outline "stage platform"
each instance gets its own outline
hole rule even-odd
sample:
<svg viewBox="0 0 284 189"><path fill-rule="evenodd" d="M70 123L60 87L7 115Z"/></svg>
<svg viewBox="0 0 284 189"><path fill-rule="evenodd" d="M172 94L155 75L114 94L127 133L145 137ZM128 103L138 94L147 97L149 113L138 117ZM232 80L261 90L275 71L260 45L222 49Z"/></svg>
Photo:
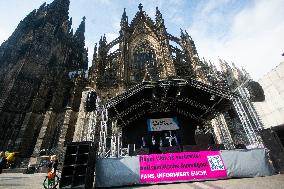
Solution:
<svg viewBox="0 0 284 189"><path fill-rule="evenodd" d="M213 180L231 178L268 176L273 175L275 172L273 167L269 162L268 158L264 149L253 149L251 150L227 150L215 151L219 153L221 157L224 164L224 168L225 174L220 177L216 178L211 177L207 176L199 177L192 177L192 179L177 179L173 181L163 181L158 179L154 182L145 182L145 179L142 183L141 174L140 176L141 170L141 156L131 156L120 158L110 158L98 159L96 163L96 176L95 181L96 187L106 187L121 186L132 185L151 184L177 182L185 182L197 180ZM201 151L199 152L192 152L197 154L206 153L211 154L213 151ZM187 153L191 153L189 152L182 152L174 154L180 154ZM190 169L187 170L190 172Z"/></svg>

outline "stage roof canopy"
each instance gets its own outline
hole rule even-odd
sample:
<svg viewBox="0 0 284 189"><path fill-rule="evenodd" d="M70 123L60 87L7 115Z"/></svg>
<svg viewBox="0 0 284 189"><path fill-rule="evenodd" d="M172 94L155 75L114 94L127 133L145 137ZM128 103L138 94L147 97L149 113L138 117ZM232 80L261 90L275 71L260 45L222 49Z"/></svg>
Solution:
<svg viewBox="0 0 284 189"><path fill-rule="evenodd" d="M217 113L223 112L230 108L232 104L232 99L237 97L237 95L227 90L205 84L195 80L172 79L174 80L161 80L157 82L144 82L135 86L124 93L107 101L105 105L109 112L109 118L113 120L117 119L122 127L127 125L143 116L158 113L174 113L189 117L197 121L203 122L203 121L211 119L215 117Z"/></svg>

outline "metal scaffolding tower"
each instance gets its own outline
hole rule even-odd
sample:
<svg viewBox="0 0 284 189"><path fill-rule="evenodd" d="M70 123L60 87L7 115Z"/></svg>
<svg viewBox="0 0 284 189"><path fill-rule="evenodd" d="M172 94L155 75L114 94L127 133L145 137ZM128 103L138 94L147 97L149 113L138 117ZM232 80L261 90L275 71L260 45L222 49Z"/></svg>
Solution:
<svg viewBox="0 0 284 189"><path fill-rule="evenodd" d="M211 122L214 130L215 136L216 138L218 143L224 144L225 149L233 149L235 148L234 143L231 136L229 129L223 114L218 114Z"/></svg>
<svg viewBox="0 0 284 189"><path fill-rule="evenodd" d="M249 93L245 87L241 86L236 89L236 92L241 96L234 99L233 100L233 104L244 130L249 141L250 145L262 146L262 141L260 135L259 137L259 132L263 127L261 122L258 116L249 99Z"/></svg>
<svg viewBox="0 0 284 189"><path fill-rule="evenodd" d="M109 150L107 150L107 126L108 116L108 112L105 106L102 106L101 115L100 129L99 136L99 140L98 153L98 157L103 158L108 156Z"/></svg>

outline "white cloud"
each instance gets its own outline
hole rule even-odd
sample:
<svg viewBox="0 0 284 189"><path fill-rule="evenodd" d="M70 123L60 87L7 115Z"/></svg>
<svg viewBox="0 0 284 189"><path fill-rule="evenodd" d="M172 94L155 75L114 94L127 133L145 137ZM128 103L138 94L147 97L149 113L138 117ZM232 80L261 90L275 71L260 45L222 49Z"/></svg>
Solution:
<svg viewBox="0 0 284 189"><path fill-rule="evenodd" d="M106 33L105 35L108 43L112 41L118 37L119 36L118 33L119 32L115 33Z"/></svg>
<svg viewBox="0 0 284 189"><path fill-rule="evenodd" d="M88 48L88 66L91 66L93 58L94 48L94 44L89 41L86 40L85 43L85 47Z"/></svg>
<svg viewBox="0 0 284 189"><path fill-rule="evenodd" d="M117 17L113 18L112 28L113 26L114 30L118 32L120 29L120 20L121 22L120 18Z"/></svg>
<svg viewBox="0 0 284 189"><path fill-rule="evenodd" d="M227 1L229 0L221 0L215 1L211 0L213 1L207 1L205 5L202 9L201 11L201 15L206 15L210 14L220 7L229 2Z"/></svg>
<svg viewBox="0 0 284 189"><path fill-rule="evenodd" d="M112 42L114 40L118 37L119 37L118 33L106 33L105 35L108 43ZM117 44L113 46L110 50L110 52L113 52L119 48L119 44Z"/></svg>
<svg viewBox="0 0 284 189"><path fill-rule="evenodd" d="M184 20L185 19L181 16L181 12L180 9L181 11L183 4L184 6L184 0L170 0L166 2L164 6L167 7L167 12L165 12L167 16L168 17L170 22L176 24L183 24Z"/></svg>
<svg viewBox="0 0 284 189"><path fill-rule="evenodd" d="M98 3L106 4L110 4L111 2L111 0L97 0Z"/></svg>
<svg viewBox="0 0 284 189"><path fill-rule="evenodd" d="M201 21L206 18L206 14L212 14L216 16L216 23L213 23L214 27L218 27L219 21L224 15L218 13L211 9L211 11L203 10L208 13L201 16L199 23L193 23L193 26L189 29L196 43L200 55L215 61L220 57L225 59L230 62L233 61L237 66L245 68L251 75L254 79L258 79L277 65L284 59L280 56L284 51L284 47L283 43L284 39L284 1L272 0L270 1L260 0L254 2L252 6L245 7L233 17L231 28L227 31L223 37L213 35L209 36L207 31L209 28L205 26L199 26L203 24Z"/></svg>

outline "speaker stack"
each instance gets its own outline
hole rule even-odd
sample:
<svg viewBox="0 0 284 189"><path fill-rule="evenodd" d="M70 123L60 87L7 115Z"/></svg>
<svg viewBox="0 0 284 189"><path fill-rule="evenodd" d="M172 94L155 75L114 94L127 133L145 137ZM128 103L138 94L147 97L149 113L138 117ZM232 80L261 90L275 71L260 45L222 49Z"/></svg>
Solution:
<svg viewBox="0 0 284 189"><path fill-rule="evenodd" d="M59 186L59 188L66 189L88 189L93 188L94 177L95 159L95 151L93 143L89 142L74 142L67 145L65 157L60 181Z"/></svg>

